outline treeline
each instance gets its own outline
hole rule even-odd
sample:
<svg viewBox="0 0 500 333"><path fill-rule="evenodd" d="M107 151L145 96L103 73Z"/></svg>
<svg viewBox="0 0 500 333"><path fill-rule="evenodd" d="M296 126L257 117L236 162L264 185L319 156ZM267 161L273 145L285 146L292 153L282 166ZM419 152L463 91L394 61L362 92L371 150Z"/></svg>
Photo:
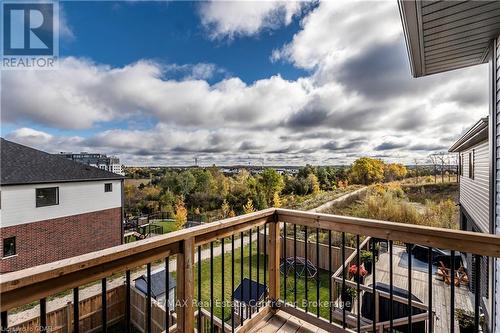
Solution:
<svg viewBox="0 0 500 333"><path fill-rule="evenodd" d="M271 168L264 169L260 174L253 175L243 168L237 175L225 176L217 167L203 168L195 168L178 170L165 168L150 170L146 168L135 168L128 171L129 178L136 178L138 172L141 176L150 178L149 184L137 186L132 184L125 184L125 207L127 215L134 215L158 212L165 212L170 216L178 219L180 224L187 219L207 221L214 219L229 217L269 207L280 207L284 196L292 195L296 196L313 195L321 191L329 191L345 187L350 183L357 184L367 184L404 178L407 173L406 168L399 164L385 164L382 160L367 158L360 158L349 167L314 166L308 165L299 169L296 175L287 174L283 175Z"/></svg>

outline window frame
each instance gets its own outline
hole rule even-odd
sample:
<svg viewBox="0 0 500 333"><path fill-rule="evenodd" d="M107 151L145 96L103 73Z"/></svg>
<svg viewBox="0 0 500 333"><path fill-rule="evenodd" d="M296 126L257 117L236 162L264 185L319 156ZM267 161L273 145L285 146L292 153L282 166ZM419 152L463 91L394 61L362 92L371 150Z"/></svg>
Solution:
<svg viewBox="0 0 500 333"><path fill-rule="evenodd" d="M17 255L16 236L12 236L10 237L9 237L2 239L3 246L2 251L2 258L6 258L10 257L15 256ZM11 254L6 254L6 244L8 240L13 240L13 253Z"/></svg>
<svg viewBox="0 0 500 333"><path fill-rule="evenodd" d="M59 205L59 187L45 187L41 188L36 188L35 190L35 194L36 208L46 207L50 206L54 206ZM55 189L56 196L55 200L56 199L55 203L44 204L40 204L38 201L38 196L39 198L38 191L41 190L47 190L49 189Z"/></svg>
<svg viewBox="0 0 500 333"><path fill-rule="evenodd" d="M470 152L469 153L469 166L468 175L470 179L474 180L474 175L475 169L474 171L475 163L475 151L474 149Z"/></svg>
<svg viewBox="0 0 500 333"><path fill-rule="evenodd" d="M104 192L106 193L113 192L113 183L104 183ZM109 185L109 190L108 188Z"/></svg>

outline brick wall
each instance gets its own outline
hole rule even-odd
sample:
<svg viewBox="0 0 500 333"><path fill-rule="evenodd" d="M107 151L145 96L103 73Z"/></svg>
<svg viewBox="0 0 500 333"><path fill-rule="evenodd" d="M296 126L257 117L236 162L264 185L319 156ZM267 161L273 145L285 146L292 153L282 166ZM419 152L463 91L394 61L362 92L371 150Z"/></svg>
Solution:
<svg viewBox="0 0 500 333"><path fill-rule="evenodd" d="M95 251L121 244L121 207L42 221L1 228L0 251L3 251L2 239L14 236L16 237L16 249L17 255L0 260L0 273L14 271Z"/></svg>

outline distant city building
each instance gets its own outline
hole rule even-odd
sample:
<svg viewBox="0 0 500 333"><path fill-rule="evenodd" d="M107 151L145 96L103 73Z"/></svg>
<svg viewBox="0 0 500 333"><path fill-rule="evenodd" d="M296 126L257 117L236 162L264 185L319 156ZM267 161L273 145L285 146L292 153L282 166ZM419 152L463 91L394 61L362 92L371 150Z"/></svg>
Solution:
<svg viewBox="0 0 500 333"><path fill-rule="evenodd" d="M121 175L124 175L123 167L120 163L119 158L111 156L109 158L106 154L82 152L80 153L64 152L60 152L58 155L72 160L78 162L89 165L94 167Z"/></svg>

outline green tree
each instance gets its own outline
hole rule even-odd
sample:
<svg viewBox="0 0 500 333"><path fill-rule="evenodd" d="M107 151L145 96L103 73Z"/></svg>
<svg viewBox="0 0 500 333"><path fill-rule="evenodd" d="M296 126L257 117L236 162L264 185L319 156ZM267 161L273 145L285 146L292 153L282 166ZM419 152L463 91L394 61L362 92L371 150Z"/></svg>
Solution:
<svg viewBox="0 0 500 333"><path fill-rule="evenodd" d="M259 179L259 183L265 195L267 202L269 206L273 205L273 201L274 193L280 194L284 187L284 181L282 176L276 170L271 168L268 168L264 170Z"/></svg>

